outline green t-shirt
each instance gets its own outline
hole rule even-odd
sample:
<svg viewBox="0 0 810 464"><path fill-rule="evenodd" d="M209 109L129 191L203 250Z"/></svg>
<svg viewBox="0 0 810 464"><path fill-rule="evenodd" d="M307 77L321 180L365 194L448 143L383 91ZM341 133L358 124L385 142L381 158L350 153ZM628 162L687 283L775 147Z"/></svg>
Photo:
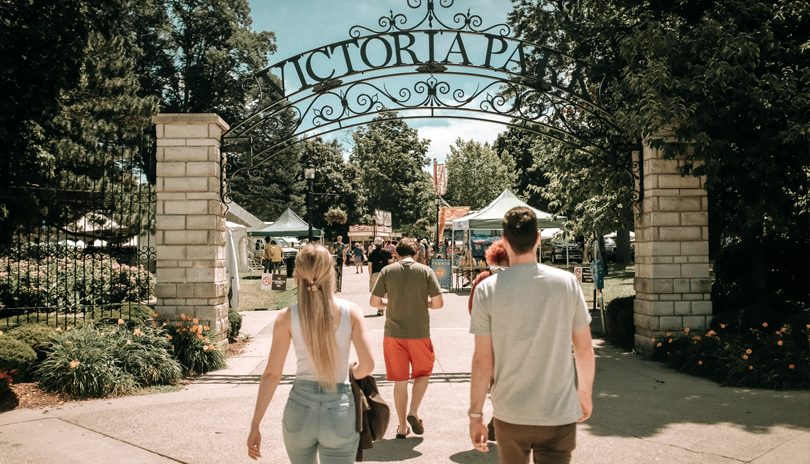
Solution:
<svg viewBox="0 0 810 464"><path fill-rule="evenodd" d="M387 294L388 301L384 331L385 337L403 339L421 339L430 337L430 320L428 306L428 297L432 298L441 294L441 289L437 279L432 269L424 265L415 262L410 259L406 259L387 266L383 268L373 289L372 294L381 298Z"/></svg>

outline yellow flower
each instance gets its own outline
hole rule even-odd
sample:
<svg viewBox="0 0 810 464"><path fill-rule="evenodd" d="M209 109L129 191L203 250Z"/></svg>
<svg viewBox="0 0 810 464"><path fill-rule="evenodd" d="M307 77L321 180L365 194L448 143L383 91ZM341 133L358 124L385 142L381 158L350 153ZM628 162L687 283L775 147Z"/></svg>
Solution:
<svg viewBox="0 0 810 464"><path fill-rule="evenodd" d="M784 341L780 340L776 343L780 346L784 343L782 342Z"/></svg>
<svg viewBox="0 0 810 464"><path fill-rule="evenodd" d="M768 327L768 326L767 322L765 322L761 325L764 327Z"/></svg>
<svg viewBox="0 0 810 464"><path fill-rule="evenodd" d="M119 319L118 322L119 325L123 324L126 322L122 319Z"/></svg>
<svg viewBox="0 0 810 464"><path fill-rule="evenodd" d="M79 365L79 361L75 360L70 362L70 366L71 368L75 368Z"/></svg>
<svg viewBox="0 0 810 464"><path fill-rule="evenodd" d="M794 364L790 364L789 367L790 369L794 369L795 367L795 365Z"/></svg>

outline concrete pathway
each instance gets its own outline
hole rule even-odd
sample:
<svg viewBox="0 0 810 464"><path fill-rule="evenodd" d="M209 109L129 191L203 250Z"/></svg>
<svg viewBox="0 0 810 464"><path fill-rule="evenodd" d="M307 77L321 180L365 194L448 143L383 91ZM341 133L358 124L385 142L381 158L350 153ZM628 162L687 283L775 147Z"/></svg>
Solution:
<svg viewBox="0 0 810 464"><path fill-rule="evenodd" d="M720 387L711 382L681 374L643 358L606 346L599 340L594 340L598 357L593 418L580 426L574 463L707 463L810 464L810 391L779 392ZM245 442L261 375L269 348L276 311L245 312L242 331L253 336L242 354L229 360L227 369L203 376L180 392L146 396L96 400L33 410L16 410L0 414L0 463L225 463L248 462ZM436 369L421 409L426 431L422 437L394 440L395 421L391 422L387 437L365 453L365 462L449 463L497 463L496 444L487 455L473 450L469 442L467 416L472 338L468 333L467 294L444 294L445 307L432 313L432 335L437 355ZM373 337L378 379L383 397L393 406L392 384L385 381L382 355L383 321L368 304L368 276L346 269L342 297L357 303L370 315L366 320ZM263 422L263 462L288 463L281 437L281 413L293 379L295 361L292 349L284 370L285 376ZM595 319L594 330L601 326Z"/></svg>

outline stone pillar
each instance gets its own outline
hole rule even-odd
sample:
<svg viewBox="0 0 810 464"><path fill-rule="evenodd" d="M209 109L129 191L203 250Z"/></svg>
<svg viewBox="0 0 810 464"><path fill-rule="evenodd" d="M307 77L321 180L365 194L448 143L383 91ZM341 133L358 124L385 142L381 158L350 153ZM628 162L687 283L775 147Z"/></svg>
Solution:
<svg viewBox="0 0 810 464"><path fill-rule="evenodd" d="M162 114L153 117L157 133L157 180L156 284L157 312L164 317L173 317L182 314L199 319L209 325L219 341L226 340L228 329L227 284L225 266L226 223L224 215L225 209L221 199L222 155L220 151L220 135L229 127L217 114Z"/></svg>
<svg viewBox="0 0 810 464"><path fill-rule="evenodd" d="M687 328L701 330L707 328L712 318L711 288L708 253L708 202L704 177L680 176L678 169L685 161L678 159L664 159L660 150L650 148L646 142L643 148L643 199L637 207L635 229L635 292L634 321L636 326L635 345L637 351L644 354L652 354L653 338L660 338L670 331L674 335ZM633 154L638 159L639 152Z"/></svg>

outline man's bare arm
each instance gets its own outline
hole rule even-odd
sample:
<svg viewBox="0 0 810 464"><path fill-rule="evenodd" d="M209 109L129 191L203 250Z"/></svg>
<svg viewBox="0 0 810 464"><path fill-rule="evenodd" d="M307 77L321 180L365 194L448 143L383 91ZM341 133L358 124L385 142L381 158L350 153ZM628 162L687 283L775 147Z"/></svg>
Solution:
<svg viewBox="0 0 810 464"><path fill-rule="evenodd" d="M590 326L586 326L572 332L573 345L578 384L577 391L581 406L583 411L583 415L577 422L582 422L588 419L591 415L593 408L592 395L593 385L595 374L595 358L590 330Z"/></svg>

